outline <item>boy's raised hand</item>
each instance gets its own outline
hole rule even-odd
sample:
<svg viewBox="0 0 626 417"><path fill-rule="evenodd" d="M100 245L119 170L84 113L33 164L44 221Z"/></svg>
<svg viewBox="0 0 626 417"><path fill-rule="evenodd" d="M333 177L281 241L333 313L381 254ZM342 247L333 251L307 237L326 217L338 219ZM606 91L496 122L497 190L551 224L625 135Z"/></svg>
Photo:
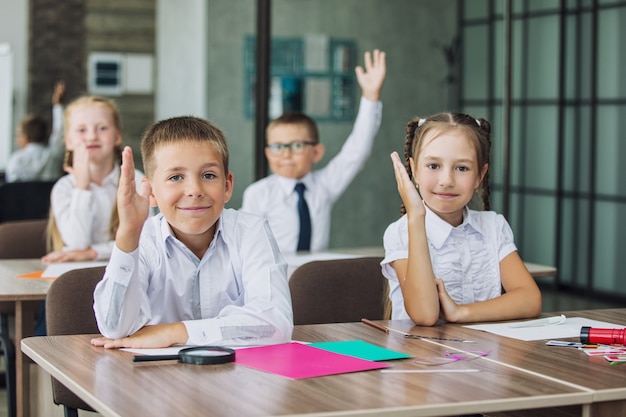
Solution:
<svg viewBox="0 0 626 417"><path fill-rule="evenodd" d="M365 69L359 65L355 69L358 82L361 88L363 97L371 101L378 101L380 98L380 94L386 75L386 61L385 52L375 49L371 54L369 51L364 53L364 63Z"/></svg>
<svg viewBox="0 0 626 417"><path fill-rule="evenodd" d="M65 90L65 85L64 81L58 81L55 85L53 92L52 99L52 105L61 104L62 100Z"/></svg>
<svg viewBox="0 0 626 417"><path fill-rule="evenodd" d="M122 250L126 252L131 252L137 248L141 231L144 223L148 217L150 208L150 198L151 188L149 183L146 178L143 179L138 192L135 182L135 170L131 147L126 146L123 151L121 171L117 194L117 208L119 216L119 226L116 235L116 245Z"/></svg>

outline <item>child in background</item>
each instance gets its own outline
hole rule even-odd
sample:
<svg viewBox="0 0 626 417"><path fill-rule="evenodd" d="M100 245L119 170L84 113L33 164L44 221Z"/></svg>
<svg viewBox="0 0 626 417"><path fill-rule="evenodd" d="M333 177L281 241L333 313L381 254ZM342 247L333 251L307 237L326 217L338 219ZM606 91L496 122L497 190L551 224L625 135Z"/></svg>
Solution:
<svg viewBox="0 0 626 417"><path fill-rule="evenodd" d="M176 117L159 122L148 129L142 140L142 156L146 177L137 193L135 184L134 167L131 148L125 147L118 195L119 223L114 249L104 276L94 291L94 308L99 328L103 336L92 339L92 345L108 347L156 348L179 344L202 345L255 345L286 342L290 340L293 328L291 301L287 280L287 265L280 253L266 220L257 216L223 207L232 196L234 179L228 168L228 147L223 133L208 121L193 117ZM148 218L149 205L158 206L160 213Z"/></svg>
<svg viewBox="0 0 626 417"><path fill-rule="evenodd" d="M6 182L27 181L55 181L63 175L62 165L64 152L62 139L63 121L63 111L62 100L65 90L65 85L63 81L58 81L55 86L52 96L52 129L49 138L46 137L47 123L41 117L29 115L21 121L17 131L16 142L19 149L12 154L7 164L5 178Z"/></svg>
<svg viewBox="0 0 626 417"><path fill-rule="evenodd" d="M365 69L356 66L355 71L362 93L358 114L352 131L339 153L323 169L312 171L313 165L320 161L324 154L324 147L319 140L317 126L311 118L301 113L286 113L269 124L266 131L267 141L265 153L273 174L250 185L243 193L242 210L257 214L267 219L282 252L288 254L298 251L321 251L328 248L332 207L365 163L371 151L374 138L380 126L382 114L382 104L379 100L386 73L385 53L378 50L365 53ZM301 216L306 225L306 232L301 236Z"/></svg>
<svg viewBox="0 0 626 417"><path fill-rule="evenodd" d="M467 206L475 192L482 186L483 210L489 210L489 163L491 143L489 122L458 113L441 113L424 119L415 118L407 124L405 149L406 167L395 151L391 156L398 188L405 213L400 219L389 226L384 235L385 259L381 262L383 273L389 280L393 319L409 318L418 325L434 325L440 317L449 322L468 322L516 319L537 316L541 311L541 293L517 252L511 228L504 217L491 211L473 211Z"/></svg>
<svg viewBox="0 0 626 417"><path fill-rule="evenodd" d="M54 186L51 193L51 212L48 231L52 251L41 260L46 263L97 260L106 260L110 256L117 223L115 203L120 171L119 165L122 140L120 118L115 103L102 97L86 96L75 100L67 107L65 115L65 133L66 159L65 170L70 174L61 178ZM143 176L141 172L135 170L135 176L138 184Z"/></svg>

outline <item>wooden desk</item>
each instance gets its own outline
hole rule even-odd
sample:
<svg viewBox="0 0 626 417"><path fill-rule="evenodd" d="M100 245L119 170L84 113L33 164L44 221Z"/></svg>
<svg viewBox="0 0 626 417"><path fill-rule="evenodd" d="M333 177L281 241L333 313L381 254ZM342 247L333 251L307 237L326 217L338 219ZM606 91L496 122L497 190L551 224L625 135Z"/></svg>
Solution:
<svg viewBox="0 0 626 417"><path fill-rule="evenodd" d="M325 255L329 255L326 259L334 259L332 255L339 255L344 254L353 257L384 257L384 247L356 247L354 248L342 248L330 249L326 252L314 253L304 253L301 255L292 255L286 256L289 264L289 277L296 268L302 264L302 259L323 260ZM557 274L557 267L528 262L524 262L531 275L536 278L554 276Z"/></svg>
<svg viewBox="0 0 626 417"><path fill-rule="evenodd" d="M557 268L553 266L544 265L527 262L524 262L528 270L533 277L537 278L542 277L555 276L557 273Z"/></svg>
<svg viewBox="0 0 626 417"><path fill-rule="evenodd" d="M32 336L34 329L34 319L39 303L44 300L51 281L47 280L17 278L19 275L44 269L44 265L37 259L17 259L13 260L0 260L0 302L13 305L15 312L16 375L16 409L18 417L30 415L30 382L28 366L30 362L27 357L20 352L20 342L25 337Z"/></svg>
<svg viewBox="0 0 626 417"><path fill-rule="evenodd" d="M540 373L548 377L554 378L591 391L593 395L593 403L588 407L590 416L626 416L626 365L612 366L602 357L590 357L578 349L566 348L558 348L545 346L545 340L533 341L522 341L506 338L500 341L497 357L491 356L499 362L512 366L519 366L530 372ZM626 324L626 308L621 309L610 309L561 312L568 317L582 317L622 325ZM569 341L580 342L579 338L573 338ZM544 353L549 354L548 360L544 357ZM552 312L543 316L553 316ZM481 339L485 334L479 334Z"/></svg>
<svg viewBox="0 0 626 417"><path fill-rule="evenodd" d="M480 372L414 374L371 371L300 380L294 380L232 364L210 366L190 365L173 362L133 364L130 353L89 346L90 335L56 336L22 339L22 350L38 364L82 398L104 416L169 415L192 416L231 416L235 415L256 416L285 415L347 416L351 415L390 416L438 416L563 407L573 407L591 416L597 409L591 406L594 401L609 401L609 393L616 404L626 401L623 380L611 377L605 382L598 376L592 384L575 383L571 381L587 371L601 372L608 368L608 364L595 363L587 369L586 358L570 358L569 368L575 364L573 373L554 376L542 373L553 364L554 351L538 344L517 341L452 325L425 328L413 326L410 321L389 321L391 327L421 335L444 337L470 337L479 343L474 344L408 339L394 333L387 334L360 323L350 323L296 326L293 338L300 341L363 340L382 346L419 356L440 356L450 349L487 349L492 352L487 357L446 365L445 369L464 368L480 369ZM394 369L425 369L409 360L394 361ZM523 369L535 365L539 369Z"/></svg>

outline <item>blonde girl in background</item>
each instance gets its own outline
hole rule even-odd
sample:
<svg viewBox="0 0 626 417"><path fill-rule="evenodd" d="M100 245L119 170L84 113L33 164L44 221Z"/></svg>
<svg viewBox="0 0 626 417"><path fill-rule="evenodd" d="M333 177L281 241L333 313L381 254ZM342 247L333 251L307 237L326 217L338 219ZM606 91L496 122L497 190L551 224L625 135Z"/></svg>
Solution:
<svg viewBox="0 0 626 417"><path fill-rule="evenodd" d="M403 202L403 216L388 227L384 235L385 258L382 262L383 273L389 280L393 319L409 318L418 325L432 326L442 319L449 322L467 322L505 320L537 316L541 311L541 293L517 252L512 231L504 216L489 210L489 162L491 146L490 124L485 120L458 113L441 113L424 119L417 117L409 122L406 129L405 166L395 151L391 156L399 193ZM468 205L474 193L482 190L483 211L469 210Z"/></svg>
<svg viewBox="0 0 626 417"><path fill-rule="evenodd" d="M97 260L105 260L109 258L114 242L115 231L117 227L116 195L120 172L120 164L122 140L120 117L114 101L100 97L86 96L77 99L68 106L65 113L65 144L67 152L64 168L68 174L57 181L51 192L51 211L48 229L50 252L41 259L46 263ZM135 169L136 184L140 184L143 174Z"/></svg>

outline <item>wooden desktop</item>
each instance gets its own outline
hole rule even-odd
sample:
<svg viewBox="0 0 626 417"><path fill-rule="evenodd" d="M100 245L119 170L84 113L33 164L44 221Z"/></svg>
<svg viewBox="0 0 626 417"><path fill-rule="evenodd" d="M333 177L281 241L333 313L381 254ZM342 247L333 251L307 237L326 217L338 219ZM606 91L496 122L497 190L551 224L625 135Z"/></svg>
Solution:
<svg viewBox="0 0 626 417"><path fill-rule="evenodd" d="M440 416L475 413L494 413L526 409L529 416L550 415L555 408L586 416L623 415L626 408L626 391L623 366L610 366L603 358L587 358L582 351L545 346L545 341L527 342L472 330L453 324L430 327L414 327L410 321L381 322L396 329L426 336L466 338L478 343L407 339L395 333L387 334L361 323L348 323L296 326L292 339L305 342L359 339L420 357L444 355L449 350L489 350L488 356L469 361L459 361L440 369L478 369L478 372L396 373L370 371L298 380L294 380L233 364L217 365L192 365L170 362L133 364L130 352L92 347L89 335L57 336L23 339L22 350L32 359L105 416L165 415L202 416L209 414L216 416L306 415L327 416L341 415ZM626 309L616 309L565 313L616 323L626 323ZM393 362L394 369L424 369L408 359Z"/></svg>
<svg viewBox="0 0 626 417"><path fill-rule="evenodd" d="M35 322L35 313L40 302L45 300L46 294L51 282L50 280L32 279L19 278L18 275L34 272L45 268L39 259L16 259L14 260L0 260L0 302L13 305L15 314L15 337L16 353L15 357L16 371L16 411L18 417L31 415L29 409L30 401L29 397L30 387L29 366L30 360L20 352L20 343L23 338L33 335Z"/></svg>

